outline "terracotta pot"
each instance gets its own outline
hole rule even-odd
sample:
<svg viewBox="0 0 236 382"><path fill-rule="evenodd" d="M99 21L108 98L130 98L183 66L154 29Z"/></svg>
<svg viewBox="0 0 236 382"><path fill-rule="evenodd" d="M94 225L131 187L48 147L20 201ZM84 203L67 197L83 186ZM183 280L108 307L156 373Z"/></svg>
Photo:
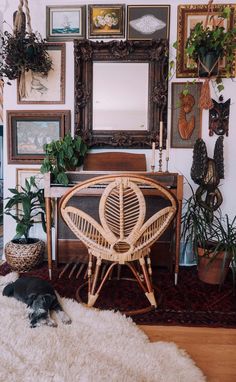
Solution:
<svg viewBox="0 0 236 382"><path fill-rule="evenodd" d="M225 261L225 266L223 271L222 267L223 267L224 252L219 252L212 262L210 254L209 257L204 256L204 249L200 248L198 248L198 276L200 280L206 283L211 284L218 285L222 284L228 272L231 259L228 255Z"/></svg>
<svg viewBox="0 0 236 382"><path fill-rule="evenodd" d="M45 249L45 245L44 241L37 239L31 239L31 243L27 244L23 244L13 240L9 242L5 245L5 254L7 263L9 264L12 270L21 272L24 271L28 271L38 265L43 261L43 257Z"/></svg>

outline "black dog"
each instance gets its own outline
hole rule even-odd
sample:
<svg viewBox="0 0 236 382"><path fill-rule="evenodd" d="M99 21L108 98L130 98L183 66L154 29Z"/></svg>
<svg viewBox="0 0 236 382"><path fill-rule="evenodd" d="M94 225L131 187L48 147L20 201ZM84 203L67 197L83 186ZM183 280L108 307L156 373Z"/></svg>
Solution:
<svg viewBox="0 0 236 382"><path fill-rule="evenodd" d="M29 316L31 327L41 326L39 325L57 326L56 322L50 318L50 311L55 311L64 324L70 324L71 322L70 318L66 314L63 310L58 300L54 290L52 286L46 281L42 279L35 277L25 277L17 279L15 282L6 285L2 293L4 296L13 297L20 301L24 302L29 308Z"/></svg>

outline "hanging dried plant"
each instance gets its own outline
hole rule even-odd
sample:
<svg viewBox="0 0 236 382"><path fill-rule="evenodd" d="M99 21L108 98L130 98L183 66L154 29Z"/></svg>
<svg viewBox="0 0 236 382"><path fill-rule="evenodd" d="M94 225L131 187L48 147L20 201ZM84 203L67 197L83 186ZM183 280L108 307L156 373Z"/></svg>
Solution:
<svg viewBox="0 0 236 382"><path fill-rule="evenodd" d="M22 72L31 70L34 72L39 72L46 75L52 68L52 61L46 49L46 43L39 33L18 32L14 34L5 31L1 37L2 48L1 49L0 56L3 60L0 60L0 78L8 78L10 81L21 77Z"/></svg>

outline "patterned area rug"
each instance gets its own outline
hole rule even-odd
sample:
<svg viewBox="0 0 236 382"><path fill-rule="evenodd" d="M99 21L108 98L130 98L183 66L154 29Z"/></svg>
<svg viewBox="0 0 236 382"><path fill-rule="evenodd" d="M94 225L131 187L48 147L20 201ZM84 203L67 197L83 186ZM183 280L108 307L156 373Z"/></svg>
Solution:
<svg viewBox="0 0 236 382"><path fill-rule="evenodd" d="M198 280L196 269L195 267L181 267L179 275L179 281L177 286L174 286L173 277L170 273L164 270L154 270L153 278L156 289L156 296L159 304L157 310L143 314L132 316L133 320L138 324L159 325L175 325L198 326L217 327L236 328L236 296L234 293L232 285L231 274L229 274L221 290L216 286L206 284ZM123 280L110 280L105 286L95 306L101 309L110 309L129 310L147 307L148 303L146 298L137 283ZM69 279L71 268L68 269L59 280L58 276L63 267L59 267L58 269L54 268L52 284L61 296L66 297L75 298L75 292L80 285L85 282L83 273L76 279L77 270ZM28 273L40 277L44 279L48 279L47 265L43 263L43 266ZM4 275L11 271L6 263L0 267L0 274ZM86 298L86 289L84 289L82 297ZM127 274L121 274L121 276L130 276ZM25 273L20 275L24 278Z"/></svg>

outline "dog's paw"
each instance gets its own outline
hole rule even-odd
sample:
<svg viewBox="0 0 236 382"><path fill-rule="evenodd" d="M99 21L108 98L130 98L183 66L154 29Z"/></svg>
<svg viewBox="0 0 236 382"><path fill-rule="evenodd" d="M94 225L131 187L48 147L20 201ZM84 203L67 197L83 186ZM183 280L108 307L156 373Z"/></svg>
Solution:
<svg viewBox="0 0 236 382"><path fill-rule="evenodd" d="M50 319L49 318L46 322L46 325L52 327L57 327L58 326L56 322L54 320Z"/></svg>
<svg viewBox="0 0 236 382"><path fill-rule="evenodd" d="M66 325L68 325L72 323L72 320L67 316L66 318L62 319L62 323Z"/></svg>

